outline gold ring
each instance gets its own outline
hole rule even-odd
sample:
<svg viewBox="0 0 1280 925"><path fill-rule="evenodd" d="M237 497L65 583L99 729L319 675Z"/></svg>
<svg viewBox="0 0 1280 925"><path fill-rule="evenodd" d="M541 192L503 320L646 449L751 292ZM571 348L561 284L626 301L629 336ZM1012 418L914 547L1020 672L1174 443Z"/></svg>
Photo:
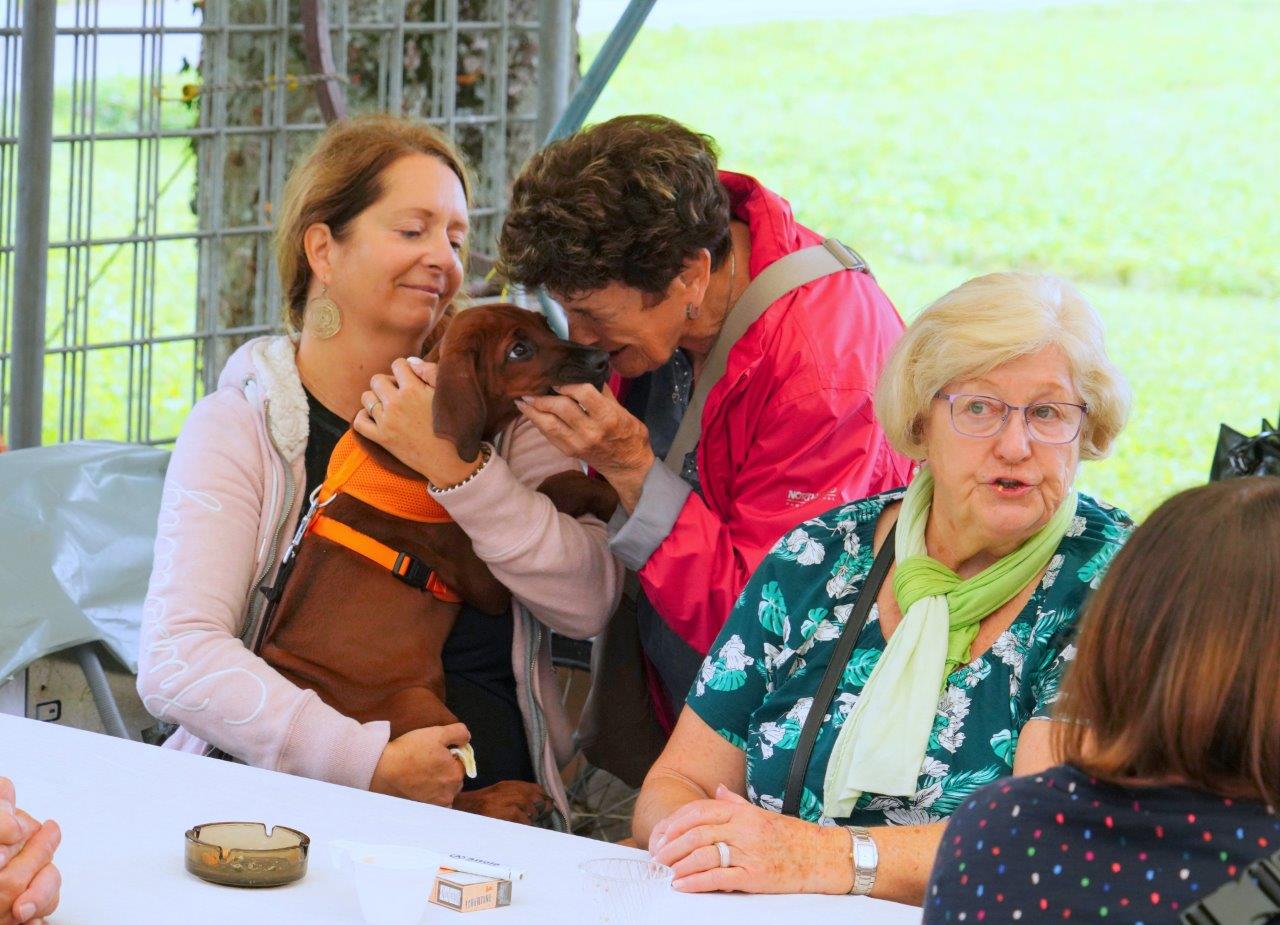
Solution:
<svg viewBox="0 0 1280 925"><path fill-rule="evenodd" d="M379 400L375 400L365 407L366 412L369 417L373 417L375 407L377 407L383 403Z"/></svg>

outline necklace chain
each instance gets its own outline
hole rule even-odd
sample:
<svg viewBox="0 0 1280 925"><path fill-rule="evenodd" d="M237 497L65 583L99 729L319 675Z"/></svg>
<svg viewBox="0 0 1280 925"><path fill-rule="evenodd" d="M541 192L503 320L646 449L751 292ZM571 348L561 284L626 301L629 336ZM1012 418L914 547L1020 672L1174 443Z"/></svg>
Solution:
<svg viewBox="0 0 1280 925"><path fill-rule="evenodd" d="M731 249L730 253L731 259L731 272L726 296L724 314L722 320L727 317L732 307L733 292L733 288L736 278L736 252L733 246L731 237Z"/></svg>

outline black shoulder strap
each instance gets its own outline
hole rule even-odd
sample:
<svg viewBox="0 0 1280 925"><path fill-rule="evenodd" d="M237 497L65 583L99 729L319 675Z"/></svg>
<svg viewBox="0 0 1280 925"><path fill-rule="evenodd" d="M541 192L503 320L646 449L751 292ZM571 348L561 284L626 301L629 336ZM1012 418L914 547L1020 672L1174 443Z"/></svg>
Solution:
<svg viewBox="0 0 1280 925"><path fill-rule="evenodd" d="M887 535L860 590L853 610L837 643L799 736L787 780L782 811L785 815L798 816L803 785L818 732L828 708L831 704L837 687L894 558L895 523Z"/></svg>

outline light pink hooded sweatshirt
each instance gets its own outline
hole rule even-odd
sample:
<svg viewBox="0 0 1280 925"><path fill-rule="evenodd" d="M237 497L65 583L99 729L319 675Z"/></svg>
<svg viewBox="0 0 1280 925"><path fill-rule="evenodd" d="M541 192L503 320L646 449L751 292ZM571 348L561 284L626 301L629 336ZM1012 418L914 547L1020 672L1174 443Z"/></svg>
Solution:
<svg viewBox="0 0 1280 925"><path fill-rule="evenodd" d="M218 389L197 403L181 431L168 467L140 645L138 689L146 708L158 718L181 725L165 747L200 753L210 744L255 766L366 789L389 736L388 722L357 723L281 676L243 644L261 620L266 601L257 588L270 584L304 507L304 452L308 436L308 408L289 337L258 337L234 352L220 378ZM476 552L513 594L514 640L512 658L518 698L538 780L568 820L568 805L558 771L572 756L571 730L559 698L551 666L548 628L577 639L600 633L621 594L622 568L610 553L604 524L590 516L577 520L556 511L549 500L533 490L545 477L580 465L557 451L529 422L517 421L498 438L498 452L468 484L435 495L471 538Z"/></svg>

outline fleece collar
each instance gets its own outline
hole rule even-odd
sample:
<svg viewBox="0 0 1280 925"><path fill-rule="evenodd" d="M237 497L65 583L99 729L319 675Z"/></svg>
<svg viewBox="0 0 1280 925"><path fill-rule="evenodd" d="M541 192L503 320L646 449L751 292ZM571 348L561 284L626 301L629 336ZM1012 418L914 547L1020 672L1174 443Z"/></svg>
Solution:
<svg viewBox="0 0 1280 925"><path fill-rule="evenodd" d="M219 387L232 387L248 393L249 384L256 384L259 406L264 408L272 440L285 459L291 463L301 456L305 449L309 431L308 405L296 364L296 347L292 339L284 335L257 337L233 352L220 376Z"/></svg>

